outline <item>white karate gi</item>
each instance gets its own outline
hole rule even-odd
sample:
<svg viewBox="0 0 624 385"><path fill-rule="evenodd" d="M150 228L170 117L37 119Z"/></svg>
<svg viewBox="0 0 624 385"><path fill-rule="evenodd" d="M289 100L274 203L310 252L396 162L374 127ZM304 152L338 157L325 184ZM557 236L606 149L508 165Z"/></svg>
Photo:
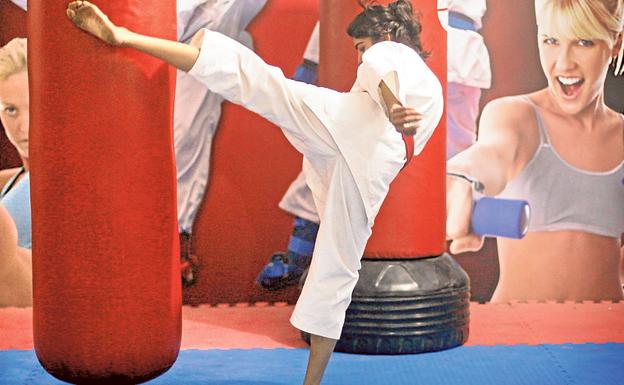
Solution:
<svg viewBox="0 0 624 385"><path fill-rule="evenodd" d="M447 100L448 106L447 110L448 118L447 131L447 159L473 144L476 139L476 122L479 111L479 102L482 89L490 88L491 80L490 60L488 52L482 37L478 32L449 27L447 31L447 47L448 95ZM478 31L482 25L481 20L486 11L486 0L450 0L448 6L450 11L459 13L471 19Z"/></svg>
<svg viewBox="0 0 624 385"><path fill-rule="evenodd" d="M208 181L212 141L217 128L221 113L222 97L209 91L204 85L182 71L177 71L174 117L174 143L177 173L177 201L179 231L190 233L198 211L203 199ZM178 40L187 43L200 28L206 28L220 32L252 48L252 37L244 30L250 22L264 6L267 0L181 0L177 2L178 32Z"/></svg>
<svg viewBox="0 0 624 385"><path fill-rule="evenodd" d="M415 108L423 114L420 130L414 139L417 152L421 152L437 125L443 111L443 95L439 81L414 51L406 46L392 42L377 43L364 54L352 92L342 93L287 79L279 69L268 65L250 50L218 33L205 31L200 54L189 74L201 81L212 91L263 116L281 128L292 145L304 155L303 168L307 182L311 189L321 222L309 274L291 320L294 326L309 333L335 339L339 338L352 291L357 281L361 258L375 218L391 183L405 162L405 144L385 114L378 90L382 78L403 104Z"/></svg>

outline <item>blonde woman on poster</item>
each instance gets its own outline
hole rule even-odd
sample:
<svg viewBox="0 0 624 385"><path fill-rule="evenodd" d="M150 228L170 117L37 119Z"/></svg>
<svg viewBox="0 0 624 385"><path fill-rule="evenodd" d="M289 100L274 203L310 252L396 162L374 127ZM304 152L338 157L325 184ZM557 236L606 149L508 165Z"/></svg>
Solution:
<svg viewBox="0 0 624 385"><path fill-rule="evenodd" d="M0 307L9 306L30 306L32 302L32 273L30 195L29 168L29 101L27 63L27 42L25 38L15 38L0 49L0 120L10 142L16 149L22 161L22 167L3 170L0 171Z"/></svg>
<svg viewBox="0 0 624 385"><path fill-rule="evenodd" d="M537 0L535 4L538 29L537 39L542 69L548 81L547 88L525 95L500 98L489 103L482 112L479 137L475 145L451 159L446 165L449 171L483 183L486 195L527 200L533 209L528 235L522 240L498 239L500 278L491 301L498 302L513 300L621 300L623 296L619 272L621 239L624 229L624 116L605 106L603 88L607 72L614 69L610 63L622 61L623 0ZM483 239L469 232L473 198L470 185L462 178L448 177L447 182L447 233L453 240L450 247L453 253L479 249Z"/></svg>

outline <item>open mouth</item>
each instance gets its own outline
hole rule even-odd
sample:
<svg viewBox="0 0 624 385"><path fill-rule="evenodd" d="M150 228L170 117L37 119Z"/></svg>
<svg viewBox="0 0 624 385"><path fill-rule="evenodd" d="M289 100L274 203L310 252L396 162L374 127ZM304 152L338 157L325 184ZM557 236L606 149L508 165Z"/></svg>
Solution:
<svg viewBox="0 0 624 385"><path fill-rule="evenodd" d="M556 79L560 85L563 92L565 96L569 98L573 98L577 96L580 92L581 87L584 82L584 79L579 77L570 77L558 76Z"/></svg>

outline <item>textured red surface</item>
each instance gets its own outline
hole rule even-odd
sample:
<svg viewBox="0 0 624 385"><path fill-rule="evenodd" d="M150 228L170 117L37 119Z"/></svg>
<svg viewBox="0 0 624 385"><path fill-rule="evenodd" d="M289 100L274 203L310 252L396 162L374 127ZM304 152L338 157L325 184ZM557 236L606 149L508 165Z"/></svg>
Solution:
<svg viewBox="0 0 624 385"><path fill-rule="evenodd" d="M470 335L467 345L494 345L588 343L605 343L609 342L624 343L624 302L617 303L605 302L600 303L586 302L582 303L547 303L471 304L471 314ZM306 346L299 337L299 332L287 322L293 307L282 303L275 306L265 303L190 307L183 307L183 326L182 349L221 349L284 348L297 348ZM32 349L32 338L30 324L32 320L31 309L0 309L0 349Z"/></svg>
<svg viewBox="0 0 624 385"><path fill-rule="evenodd" d="M533 1L487 1L488 8L483 21L483 28L480 32L483 36L490 55L492 71L492 88L484 90L481 100L481 106L494 99L505 96L522 94L532 92L546 86L546 80L540 65L537 41L537 28Z"/></svg>
<svg viewBox="0 0 624 385"><path fill-rule="evenodd" d="M181 328L181 300L178 241L175 210L175 172L172 147L172 119L173 71L164 63L134 51L112 48L74 27L64 16L67 0L30 2L28 14L29 35L31 180L33 223L34 340L38 359L50 373L71 383L86 377L91 380L115 377L134 379L134 383L163 371L175 361L179 348ZM175 39L175 2L118 1L100 4L114 21L140 32Z"/></svg>

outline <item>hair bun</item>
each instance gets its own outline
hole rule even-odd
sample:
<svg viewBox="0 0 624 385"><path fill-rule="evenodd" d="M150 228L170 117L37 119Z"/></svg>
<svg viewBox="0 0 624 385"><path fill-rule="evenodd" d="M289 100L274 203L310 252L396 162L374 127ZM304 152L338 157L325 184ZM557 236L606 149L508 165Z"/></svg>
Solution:
<svg viewBox="0 0 624 385"><path fill-rule="evenodd" d="M388 6L389 11L398 19L405 19L406 17L410 19L412 18L413 10L412 6L410 2L405 0L397 0L397 1L390 3Z"/></svg>
<svg viewBox="0 0 624 385"><path fill-rule="evenodd" d="M375 43L389 38L396 42L402 43L414 49L423 59L429 56L429 52L423 50L420 38L421 26L418 15L414 15L412 5L409 0L397 0L385 6L377 4L369 0L358 0L364 9L352 22L347 29L347 33L352 37L360 38L365 37L371 38Z"/></svg>

